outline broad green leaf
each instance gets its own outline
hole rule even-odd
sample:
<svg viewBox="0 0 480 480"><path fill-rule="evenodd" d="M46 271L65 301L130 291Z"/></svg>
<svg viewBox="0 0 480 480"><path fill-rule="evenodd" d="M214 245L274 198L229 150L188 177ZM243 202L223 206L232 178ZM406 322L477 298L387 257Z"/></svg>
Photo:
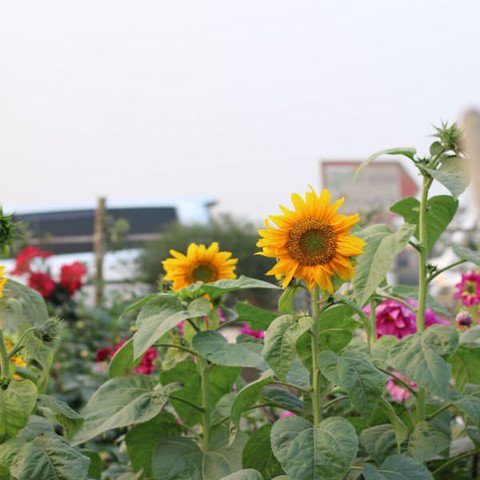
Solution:
<svg viewBox="0 0 480 480"><path fill-rule="evenodd" d="M23 345L27 360L32 360L30 368L36 372L39 376L38 380L36 381L37 389L41 392L45 391L48 383L50 370L53 363L54 353L52 349L44 342L33 333L29 333L24 338Z"/></svg>
<svg viewBox="0 0 480 480"><path fill-rule="evenodd" d="M30 415L27 425L21 430L17 433L17 438L21 438L26 441L30 441L43 433L48 432L54 432L54 425L47 419L43 417L36 415Z"/></svg>
<svg viewBox="0 0 480 480"><path fill-rule="evenodd" d="M177 298L166 297L152 300L144 305L137 318L137 331L133 337L133 341L134 361L142 357L149 348L165 334L174 327L181 321L192 318L200 317L208 315L210 308L209 302L192 303L191 308L184 309L181 303Z"/></svg>
<svg viewBox="0 0 480 480"><path fill-rule="evenodd" d="M4 441L8 438L12 437L28 423L29 416L36 404L37 396L37 389L34 383L25 379L20 381L12 380L6 389L0 388L0 442Z"/></svg>
<svg viewBox="0 0 480 480"><path fill-rule="evenodd" d="M385 367L390 350L399 342L396 336L390 335L384 335L379 338L371 345L370 354L372 362L377 366L383 368Z"/></svg>
<svg viewBox="0 0 480 480"><path fill-rule="evenodd" d="M476 348L471 348L461 344L450 357L449 362L452 366L453 376L455 380L455 385L461 392L467 383L475 384L480 384L480 346Z"/></svg>
<svg viewBox="0 0 480 480"><path fill-rule="evenodd" d="M463 345L469 348L480 348L480 325L471 328L461 333L459 341L461 346ZM480 383L480 382L470 382L473 383Z"/></svg>
<svg viewBox="0 0 480 480"><path fill-rule="evenodd" d="M438 428L430 422L423 421L416 424L415 428L410 438L408 448L409 454L420 462L424 462L435 458L440 454L448 453L450 445L450 434Z"/></svg>
<svg viewBox="0 0 480 480"><path fill-rule="evenodd" d="M143 476L149 478L153 475L151 466L153 450L157 444L159 439L165 437L172 437L181 435L182 431L174 416L166 412L163 412L158 415L149 421L135 426L126 434L125 441L128 454L133 470L137 472L143 469Z"/></svg>
<svg viewBox="0 0 480 480"><path fill-rule="evenodd" d="M141 361L141 357L134 360L133 338L130 338L116 351L109 365L109 369L108 373L110 378L114 378L124 374L134 369Z"/></svg>
<svg viewBox="0 0 480 480"><path fill-rule="evenodd" d="M285 379L295 360L296 356L296 342L300 336L312 327L314 321L309 317L303 317L298 320L294 317L290 315L284 315L277 318L271 323L266 332L264 340L263 356L276 375L281 379Z"/></svg>
<svg viewBox="0 0 480 480"><path fill-rule="evenodd" d="M438 239L448 226L453 218L458 208L458 200L448 195L432 196L428 201L426 218L428 235L427 236L427 252L430 252ZM418 229L420 202L412 197L407 197L394 204L389 210L402 216L407 223L417 225L414 234L415 238L419 239L419 227Z"/></svg>
<svg viewBox="0 0 480 480"><path fill-rule="evenodd" d="M263 480L263 476L257 471L253 469L246 469L239 471L222 478L221 480Z"/></svg>
<svg viewBox="0 0 480 480"><path fill-rule="evenodd" d="M238 321L242 321L248 323L253 330L266 330L272 322L277 316L275 313L246 303L236 303L236 310L238 314Z"/></svg>
<svg viewBox="0 0 480 480"><path fill-rule="evenodd" d="M362 170L366 168L372 162L380 157L387 155L398 155L405 156L413 161L414 156L418 150L412 147L404 147L402 148L396 148L386 149L376 152L368 157L365 161L363 161L356 171L354 179L356 178Z"/></svg>
<svg viewBox="0 0 480 480"><path fill-rule="evenodd" d="M396 285L389 290L394 294L403 298L416 301L418 300L418 286ZM438 313L447 317L451 317L451 311L440 303L431 295L427 293L427 297L426 301L427 307Z"/></svg>
<svg viewBox="0 0 480 480"><path fill-rule="evenodd" d="M15 281L8 279L5 288L5 295L9 298L16 298L22 307L22 312L25 318L33 325L39 325L43 324L49 315L43 298L37 291Z"/></svg>
<svg viewBox="0 0 480 480"><path fill-rule="evenodd" d="M273 454L270 443L271 425L264 425L251 435L244 448L242 458L242 467L248 469L254 469L261 473L267 480L283 473L282 467Z"/></svg>
<svg viewBox="0 0 480 480"><path fill-rule="evenodd" d="M462 410L466 415L476 426L480 426L480 398L477 392L466 396L459 397L455 400L452 403Z"/></svg>
<svg viewBox="0 0 480 480"><path fill-rule="evenodd" d="M302 290L302 288L300 285L292 283L285 289L279 299L278 304L278 309L281 314L288 314L295 315L296 311L295 302L295 298L298 292Z"/></svg>
<svg viewBox="0 0 480 480"><path fill-rule="evenodd" d="M451 327L443 325L433 325L421 334L410 335L402 339L396 346L391 349L388 360L390 365L416 384L424 387L429 391L443 398L448 397L448 390L451 373L451 366L441 357L447 355L455 349L458 343L458 333Z"/></svg>
<svg viewBox="0 0 480 480"><path fill-rule="evenodd" d="M302 400L288 390L284 388L272 386L266 386L263 390L262 395L267 401L274 403L280 407L286 410L298 412L302 411L304 407L304 404Z"/></svg>
<svg viewBox="0 0 480 480"><path fill-rule="evenodd" d="M210 440L210 446L209 451L220 453L228 463L231 472L235 472L242 469L242 452L249 438L247 434L243 432L239 432L234 441L230 446L229 441L229 433L228 426L223 426L226 424L223 424L219 427L212 428L212 434Z"/></svg>
<svg viewBox="0 0 480 480"><path fill-rule="evenodd" d="M88 479L101 480L103 469L103 463L99 454L99 453L93 450L81 450L81 454L90 459L90 462L87 475Z"/></svg>
<svg viewBox="0 0 480 480"><path fill-rule="evenodd" d="M398 450L400 451L401 446L408 436L409 432L407 427L397 414L391 403L383 399L380 402L380 407L383 412L389 419L393 427L395 435Z"/></svg>
<svg viewBox="0 0 480 480"><path fill-rule="evenodd" d="M309 372L298 358L297 358L293 364L286 377L286 383L296 386L301 389L308 390L310 387L310 376Z"/></svg>
<svg viewBox="0 0 480 480"><path fill-rule="evenodd" d="M436 169L421 167L426 171L436 180L443 185L457 198L467 187L469 182L466 160L459 157L451 157L443 160L439 168Z"/></svg>
<svg viewBox="0 0 480 480"><path fill-rule="evenodd" d="M215 364L227 366L246 367L257 368L265 371L266 365L261 355L250 349L244 344L239 343L233 344L228 342L219 332L213 331L204 331L196 334L192 341L193 349L203 357Z"/></svg>
<svg viewBox="0 0 480 480"><path fill-rule="evenodd" d="M362 306L366 304L370 297L385 278L392 266L394 259L406 246L415 229L415 225L405 224L396 232L392 233L386 226L378 225L364 229L356 234L367 242L364 253L357 258L356 275L352 282L354 293L357 303Z"/></svg>
<svg viewBox="0 0 480 480"><path fill-rule="evenodd" d="M54 397L46 395L39 395L39 407L45 407L51 411L55 419L63 428L65 437L69 440L73 437L82 425L84 421L82 417L65 403Z"/></svg>
<svg viewBox="0 0 480 480"><path fill-rule="evenodd" d="M428 471L426 467L414 459L405 455L392 455L385 460L381 467L377 468L369 464L365 464L364 468L362 472L365 480L433 480L432 474Z"/></svg>
<svg viewBox="0 0 480 480"><path fill-rule="evenodd" d="M397 453L397 445L395 433L393 426L390 424L380 424L363 430L360 434L359 438L360 442L370 457L380 464L382 462L390 455Z"/></svg>
<svg viewBox="0 0 480 480"><path fill-rule="evenodd" d="M236 396L232 405L230 417L230 444L233 442L237 433L242 413L248 408L254 405L255 402L259 397L264 386L273 382L273 372L270 369L261 375L257 380L248 384L240 390Z"/></svg>
<svg viewBox="0 0 480 480"><path fill-rule="evenodd" d="M247 289L281 289L278 286L267 282L248 277L242 275L236 279L220 280L210 283L197 282L177 292L177 296L184 298L197 298L208 294L213 300L225 294Z"/></svg>
<svg viewBox="0 0 480 480"><path fill-rule="evenodd" d="M319 353L318 362L321 373L331 382L345 390L350 396L352 403L359 412L366 417L368 422L371 418L385 389L386 376L373 365L360 356L347 352L341 355L338 355L330 351L323 351Z"/></svg>
<svg viewBox="0 0 480 480"><path fill-rule="evenodd" d="M358 442L354 427L345 419L338 417L331 417L320 422L318 426L314 427L305 419L298 417L286 417L276 422L272 428L271 437L272 451L282 466L288 477L297 480L342 480L348 472L356 457Z"/></svg>
<svg viewBox="0 0 480 480"><path fill-rule="evenodd" d="M461 259L466 260L478 266L480 266L480 252L461 246L457 245L452 245L452 249L457 256Z"/></svg>
<svg viewBox="0 0 480 480"><path fill-rule="evenodd" d="M208 452L204 454L193 440L182 437L161 438L153 450L152 470L155 480L220 480L231 472L227 461L222 455L216 452Z"/></svg>
<svg viewBox="0 0 480 480"><path fill-rule="evenodd" d="M63 438L53 433L44 433L22 446L11 468L12 475L18 480L51 480L55 479L70 480L79 480L86 479L89 466L90 460L68 444Z"/></svg>
<svg viewBox="0 0 480 480"><path fill-rule="evenodd" d="M179 384L171 384L164 387L155 384L154 380L149 376L137 374L132 374L121 377L117 377L106 382L94 393L82 412L85 422L74 438L72 444L78 445L102 433L112 429L145 422L156 416L167 401L169 394L178 389Z"/></svg>
<svg viewBox="0 0 480 480"><path fill-rule="evenodd" d="M180 380L184 387L175 392L175 397L184 399L200 406L202 402L201 391L201 378L197 366L190 360L186 360L178 363L174 368L167 370L160 371L160 379L163 384L168 384ZM230 391L236 380L240 372L240 368L213 365L210 370L209 376L210 392L210 405L213 407L220 399L224 395ZM201 421L200 412L180 401L171 399L171 402L178 414L186 424L192 425Z"/></svg>
<svg viewBox="0 0 480 480"><path fill-rule="evenodd" d="M320 349L331 350L338 353L352 341L353 333L360 325L352 318L353 312L349 306L341 304L342 305L335 305L323 311L320 317Z"/></svg>

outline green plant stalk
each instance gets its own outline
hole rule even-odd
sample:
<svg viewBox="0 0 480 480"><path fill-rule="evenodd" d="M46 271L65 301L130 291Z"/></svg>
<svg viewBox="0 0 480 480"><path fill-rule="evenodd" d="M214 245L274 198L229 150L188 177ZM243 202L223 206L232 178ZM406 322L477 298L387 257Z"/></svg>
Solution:
<svg viewBox="0 0 480 480"><path fill-rule="evenodd" d="M369 324L370 328L370 333L369 331L370 336L369 341L368 340L369 345L374 344L376 340L376 317L375 313L376 307L376 302L372 300L370 303L370 320Z"/></svg>
<svg viewBox="0 0 480 480"><path fill-rule="evenodd" d="M320 341L320 290L318 286L315 286L311 293L312 315L314 322L312 329L311 341L312 359L312 401L314 424L316 426L320 423L321 419L320 390L320 373L318 365L318 360Z"/></svg>
<svg viewBox="0 0 480 480"><path fill-rule="evenodd" d="M420 204L419 219L419 292L417 309L416 314L416 319L417 333L422 334L425 329L425 319L426 301L428 288L427 267L428 262L427 241L427 225L426 220L428 201L428 193L433 179L427 175L423 175L422 195ZM419 387L416 399L416 415L417 421L422 421L425 417L425 397L426 395L424 387Z"/></svg>
<svg viewBox="0 0 480 480"><path fill-rule="evenodd" d="M8 381L10 378L10 364L6 347L4 340L3 332L0 328L0 364L2 377L6 378Z"/></svg>
<svg viewBox="0 0 480 480"><path fill-rule="evenodd" d="M202 413L202 441L203 451L206 452L209 450L210 436L211 423L210 410L210 405L211 401L210 396L209 373L210 367L206 360L202 359L199 359L200 372L201 378L202 406L203 410Z"/></svg>

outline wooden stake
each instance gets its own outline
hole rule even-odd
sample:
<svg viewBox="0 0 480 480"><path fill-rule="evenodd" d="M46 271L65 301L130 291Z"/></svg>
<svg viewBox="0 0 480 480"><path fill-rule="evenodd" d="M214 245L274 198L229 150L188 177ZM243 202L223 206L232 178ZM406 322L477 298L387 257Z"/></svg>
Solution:
<svg viewBox="0 0 480 480"><path fill-rule="evenodd" d="M464 118L464 147L468 157L468 161L473 187L473 193L476 199L477 215L477 224L480 224L480 112L472 110L467 112Z"/></svg>
<svg viewBox="0 0 480 480"><path fill-rule="evenodd" d="M106 200L104 197L100 197L97 202L97 206L95 214L94 227L93 243L95 258L95 307L101 307L103 302L104 289L103 266L106 244L105 232L106 228L105 222L106 220Z"/></svg>

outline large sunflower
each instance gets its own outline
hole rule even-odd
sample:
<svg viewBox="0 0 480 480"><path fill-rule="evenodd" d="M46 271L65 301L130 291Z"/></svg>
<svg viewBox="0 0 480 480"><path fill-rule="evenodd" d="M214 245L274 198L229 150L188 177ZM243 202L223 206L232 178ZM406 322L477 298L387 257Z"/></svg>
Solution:
<svg viewBox="0 0 480 480"><path fill-rule="evenodd" d="M7 281L7 279L5 276L5 267L1 265L0 266L0 298L3 297L3 293L5 285Z"/></svg>
<svg viewBox="0 0 480 480"><path fill-rule="evenodd" d="M164 268L166 272L165 279L173 282L173 290L177 291L197 281L201 281L207 283L222 279L233 279L237 277L234 271L238 259L232 257L232 252L220 252L218 242L213 242L208 248L202 244L191 243L188 247L186 255L174 250L169 250L172 257L162 262Z"/></svg>
<svg viewBox="0 0 480 480"><path fill-rule="evenodd" d="M335 273L344 280L350 280L354 274L354 268L350 257L363 254L364 241L357 237L350 235L349 231L359 220L358 214L348 216L336 213L344 201L343 197L330 205L331 194L325 188L318 196L313 190L306 193L305 201L300 195L295 193L291 195L294 211L281 206L282 215L271 215L270 218L279 228L273 228L267 218L266 229L258 231L262 238L256 244L263 249L258 254L279 259L276 264L267 274L282 278L284 288L288 285L293 277L306 281L310 290L315 284L333 294L331 278Z"/></svg>

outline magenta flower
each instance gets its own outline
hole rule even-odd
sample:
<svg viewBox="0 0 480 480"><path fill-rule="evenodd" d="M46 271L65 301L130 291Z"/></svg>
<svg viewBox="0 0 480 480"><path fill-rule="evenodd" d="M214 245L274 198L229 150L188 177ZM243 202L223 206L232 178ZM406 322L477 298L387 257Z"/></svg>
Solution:
<svg viewBox="0 0 480 480"><path fill-rule="evenodd" d="M400 339L410 334L416 333L416 315L412 310L403 304L394 300L386 300L377 306L375 311L376 317L376 328L377 338L386 335L393 335ZM438 319L435 314L431 309L427 308L425 314L425 326L428 327L435 324L449 324L449 322ZM414 308L418 305L412 300L405 301ZM365 313L370 314L370 307L369 305L364 308Z"/></svg>
<svg viewBox="0 0 480 480"><path fill-rule="evenodd" d="M240 333L243 334L251 336L258 339L263 339L265 336L265 331L261 330L252 330L249 326L248 324L243 324L245 325L241 328Z"/></svg>
<svg viewBox="0 0 480 480"><path fill-rule="evenodd" d="M392 397L399 402L403 402L411 396L412 394L407 388L400 383L396 383L395 379L391 378L387 383L386 388ZM394 372L396 376L412 387L414 389L416 389L416 384L412 383L405 377L398 372Z"/></svg>
<svg viewBox="0 0 480 480"><path fill-rule="evenodd" d="M455 285L457 290L454 294L454 298L461 300L463 305L469 307L480 303L480 274L474 271L467 273L461 273L461 281Z"/></svg>
<svg viewBox="0 0 480 480"><path fill-rule="evenodd" d="M283 418L296 415L294 413L290 411L284 410L279 415L278 414L279 418Z"/></svg>

